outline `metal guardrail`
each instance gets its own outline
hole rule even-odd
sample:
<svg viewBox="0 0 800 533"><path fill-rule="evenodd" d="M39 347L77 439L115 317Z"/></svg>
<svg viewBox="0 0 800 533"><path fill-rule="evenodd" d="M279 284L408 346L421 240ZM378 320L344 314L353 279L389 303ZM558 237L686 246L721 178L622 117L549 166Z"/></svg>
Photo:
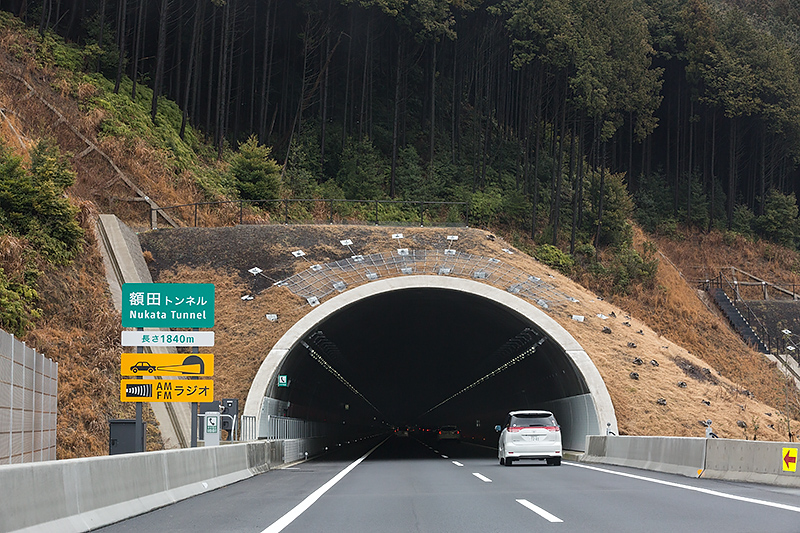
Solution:
<svg viewBox="0 0 800 533"><path fill-rule="evenodd" d="M58 364L27 346L12 335L0 330L0 464L23 463L56 459L57 394L58 390Z"/></svg>
<svg viewBox="0 0 800 533"><path fill-rule="evenodd" d="M194 220L192 226L198 227L200 208L213 209L215 218L224 225L247 224L333 223L342 224L373 224L413 225L460 226L469 226L469 202L380 200L310 199L240 200L200 202L162 207L151 207L152 229L158 229L156 213L165 215L170 212L172 217ZM405 215L404 220L396 220L397 209Z"/></svg>
<svg viewBox="0 0 800 533"><path fill-rule="evenodd" d="M325 434L325 423L304 420L276 415L268 415L262 418L258 434L258 438L272 440L284 440L323 437Z"/></svg>

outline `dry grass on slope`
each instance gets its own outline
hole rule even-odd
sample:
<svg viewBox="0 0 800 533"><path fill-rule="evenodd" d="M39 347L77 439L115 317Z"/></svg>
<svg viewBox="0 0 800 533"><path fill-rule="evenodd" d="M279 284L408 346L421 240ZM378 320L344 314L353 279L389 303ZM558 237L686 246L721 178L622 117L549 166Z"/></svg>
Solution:
<svg viewBox="0 0 800 533"><path fill-rule="evenodd" d="M105 274L99 250L89 227L90 215L87 204L83 204L81 220L87 237L83 251L70 265L62 267L45 267L38 284L39 302L43 317L24 339L28 344L59 363L59 376L57 432L57 455L58 459L104 455L108 453L109 418L133 418L133 404L121 404L119 397L120 377L119 361L121 321L112 304L105 280ZM162 449L156 421L149 409L144 417L148 422L148 449Z"/></svg>
<svg viewBox="0 0 800 533"><path fill-rule="evenodd" d="M172 259L155 256L150 268L159 282L208 282L217 284L216 341L216 396L245 398L252 377L275 342L311 308L285 289L272 287L256 293L253 301L242 301L240 297L253 291L253 278L245 270L257 265L270 275L287 274L308 268L310 264L331 262L350 255L350 251L340 245L339 239L353 239L355 253L365 254L391 251L401 246L418 250L446 248L448 235L458 235L457 250L487 257L495 257L554 285L560 292L577 299L547 313L579 341L602 375L615 407L621 434L703 436L705 431L700 421L712 418L714 430L722 437L786 440L786 421L779 412L783 382L776 370L742 345L720 320L706 308L673 270L662 265L658 282L660 289L613 302L602 300L578 284L511 247L500 238L488 239L486 232L474 229L406 228L384 228L344 226L293 226L283 227L241 228L242 234L264 232L252 256L248 257L250 247L244 238L230 239L227 254L222 243L206 250L209 264L179 265L189 257L183 252L197 246L194 239L208 240L209 231L190 230L191 242L172 246ZM727 353L736 354L738 365L718 365L699 354L707 344L710 358L719 351L710 354L713 343L730 344ZM309 262L292 258L291 252L301 247ZM273 324L265 319L266 312L279 314L279 321ZM406 236L400 244L390 236L399 231ZM577 315L585 317L583 323L572 319ZM630 377L631 371L638 373L638 381ZM682 345L689 342L688 352Z"/></svg>

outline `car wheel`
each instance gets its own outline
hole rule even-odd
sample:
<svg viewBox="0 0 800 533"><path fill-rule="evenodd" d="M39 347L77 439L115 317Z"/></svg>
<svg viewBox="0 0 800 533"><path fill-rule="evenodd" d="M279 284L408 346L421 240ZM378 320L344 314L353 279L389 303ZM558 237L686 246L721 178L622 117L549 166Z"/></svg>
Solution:
<svg viewBox="0 0 800 533"><path fill-rule="evenodd" d="M546 463L550 466L560 466L561 464L561 459L562 458L559 457L555 458L548 458Z"/></svg>
<svg viewBox="0 0 800 533"><path fill-rule="evenodd" d="M513 464L513 459L509 457L505 459L505 466L512 466Z"/></svg>
<svg viewBox="0 0 800 533"><path fill-rule="evenodd" d="M151 367L151 368L148 369L148 373L151 373L152 374L154 370L155 369Z"/></svg>

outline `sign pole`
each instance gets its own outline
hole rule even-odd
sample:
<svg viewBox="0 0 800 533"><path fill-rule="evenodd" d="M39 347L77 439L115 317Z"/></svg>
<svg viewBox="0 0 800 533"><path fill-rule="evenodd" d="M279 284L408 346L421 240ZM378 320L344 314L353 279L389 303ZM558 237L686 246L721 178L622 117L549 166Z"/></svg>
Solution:
<svg viewBox="0 0 800 533"><path fill-rule="evenodd" d="M144 439L143 410L143 402L136 402L135 429L135 452L145 452L141 445ZM144 349L141 345L137 349L137 353L143 353ZM137 328L138 331L143 331L143 328Z"/></svg>
<svg viewBox="0 0 800 533"><path fill-rule="evenodd" d="M193 448L197 447L198 439L198 402L191 402L191 442L190 446ZM195 354L199 353L199 348L196 346L192 346L192 353ZM192 331L198 331L198 328L192 328Z"/></svg>

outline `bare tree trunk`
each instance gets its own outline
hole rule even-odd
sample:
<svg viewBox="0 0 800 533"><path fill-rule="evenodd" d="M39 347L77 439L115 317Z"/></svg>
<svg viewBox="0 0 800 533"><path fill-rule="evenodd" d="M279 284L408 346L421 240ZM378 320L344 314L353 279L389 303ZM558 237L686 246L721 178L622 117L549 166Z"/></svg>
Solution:
<svg viewBox="0 0 800 533"><path fill-rule="evenodd" d="M727 225L728 229L732 229L735 200L736 180L736 155L737 133L736 117L731 117L730 122L729 158L728 179L727 212Z"/></svg>
<svg viewBox="0 0 800 533"><path fill-rule="evenodd" d="M433 170L435 143L435 89L436 67L437 43L434 39L431 57L431 64L430 107L430 138L429 161L429 175L431 177Z"/></svg>
<svg viewBox="0 0 800 533"><path fill-rule="evenodd" d="M394 199L396 192L396 176L398 149L399 114L400 98L401 74L402 52L402 35L398 33L398 38L396 60L396 79L394 101L393 131L392 134L392 155L390 185L390 197Z"/></svg>
<svg viewBox="0 0 800 533"><path fill-rule="evenodd" d="M101 0L99 15L100 23L98 39L98 46L102 52L103 44L106 12L107 0ZM20 18L25 18L26 1L24 1L21 9ZM98 57L96 71L99 72L101 67L101 58Z"/></svg>
<svg viewBox="0 0 800 533"><path fill-rule="evenodd" d="M126 32L126 22L127 0L122 0L119 8L120 10L118 29L119 34L118 36L120 44L119 45L119 51L117 71L115 83L114 93L118 95L120 87L123 71L124 60L125 56ZM52 0L48 0L48 4L52 4Z"/></svg>
<svg viewBox="0 0 800 533"><path fill-rule="evenodd" d="M166 29L169 5L169 0L162 0L159 16L159 30L156 63L156 69L151 107L151 121L155 123L157 111L157 105L163 83L166 46Z"/></svg>
<svg viewBox="0 0 800 533"><path fill-rule="evenodd" d="M711 151L710 174L711 183L710 194L709 220L708 229L709 233L713 228L714 218L715 196L716 187L715 170L716 142L716 109L714 109L712 113L712 130Z"/></svg>
<svg viewBox="0 0 800 533"><path fill-rule="evenodd" d="M216 22L217 17L215 15L216 9L211 12L211 26L212 30L210 38L210 48L208 68L207 83L206 117L205 124L210 136L216 139L215 123L212 121L212 117L213 87L213 75L215 62Z"/></svg>
<svg viewBox="0 0 800 533"><path fill-rule="evenodd" d="M144 18L144 8L147 0L139 0L139 4L136 27L135 29L134 50L132 74L132 85L131 98L134 102L136 99L136 89L138 77L138 71L140 59L141 47L141 36L144 30L145 19Z"/></svg>
<svg viewBox="0 0 800 533"><path fill-rule="evenodd" d="M179 135L182 140L184 137L189 105L190 90L193 86L193 75L197 69L196 63L199 63L196 58L198 57L199 37L205 2L201 0L196 0L195 12L188 65L187 77L185 84L184 96L182 106L182 121Z"/></svg>
<svg viewBox="0 0 800 533"><path fill-rule="evenodd" d="M223 117L225 110L224 102L227 97L226 91L227 85L228 59L228 45L230 18L231 2L227 2L224 6L220 40L221 41L218 73L218 81L215 128L216 133L215 138L215 143L217 150L217 159L222 160L224 132Z"/></svg>
<svg viewBox="0 0 800 533"><path fill-rule="evenodd" d="M605 176L606 170L606 148L607 144L604 140L602 143L602 159L600 167L600 181L598 205L597 225L594 243L595 249L597 251L600 244L600 237L602 228L604 201Z"/></svg>
<svg viewBox="0 0 800 533"><path fill-rule="evenodd" d="M275 5L271 0L267 0L266 11L266 20L262 66L261 95L261 111L259 127L259 138L262 143L266 143L268 136L266 132L266 123L268 114L269 102L269 93L271 84L272 66L272 60L274 48L274 20L269 17L274 17Z"/></svg>

